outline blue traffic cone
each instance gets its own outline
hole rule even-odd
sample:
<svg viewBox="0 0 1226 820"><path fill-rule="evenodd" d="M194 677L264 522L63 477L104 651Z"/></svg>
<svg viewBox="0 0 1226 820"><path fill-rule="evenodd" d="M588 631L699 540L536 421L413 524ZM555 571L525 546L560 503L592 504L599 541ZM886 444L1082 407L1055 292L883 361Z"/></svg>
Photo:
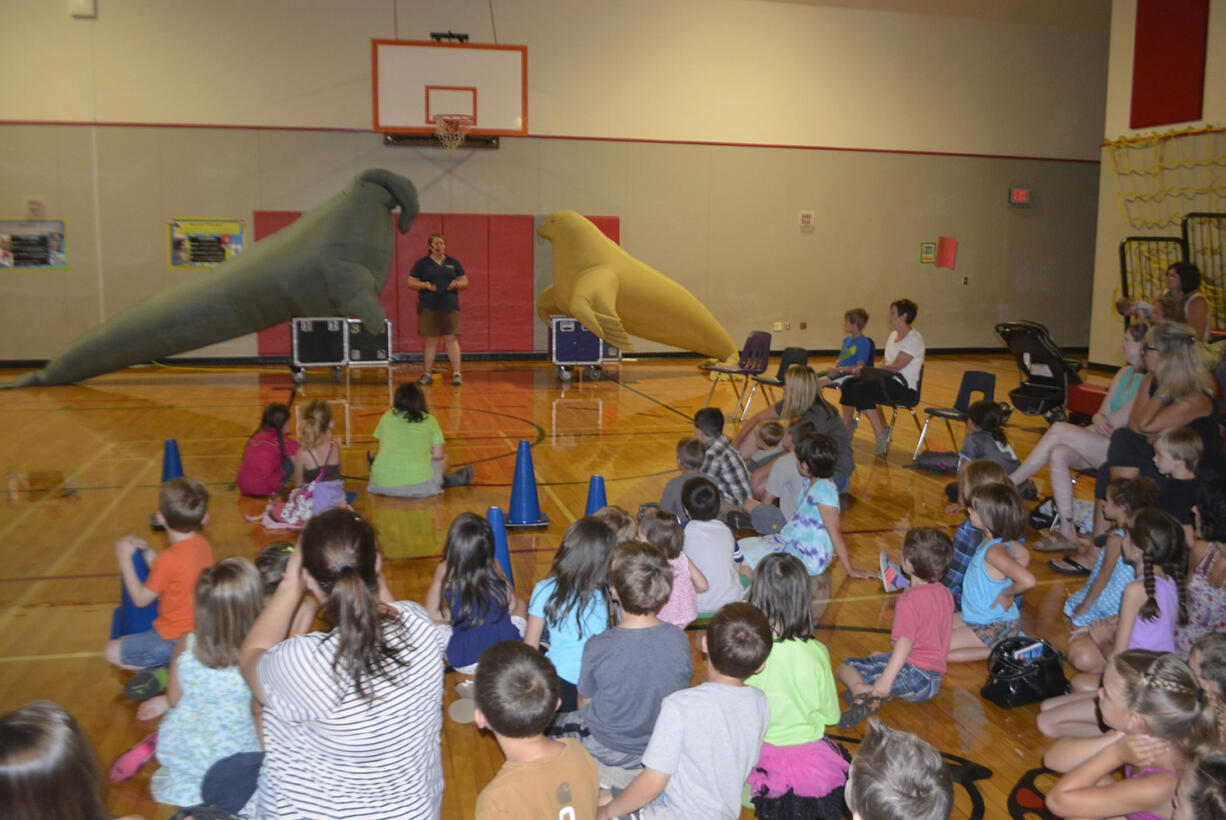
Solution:
<svg viewBox="0 0 1226 820"><path fill-rule="evenodd" d="M182 477L184 473L176 439L165 439L164 444L164 449L162 471L162 483L175 478ZM150 513L151 528L157 531L163 530L164 526L158 521L156 513Z"/></svg>
<svg viewBox="0 0 1226 820"><path fill-rule="evenodd" d="M126 588L121 581L121 605L113 611L111 639L150 630L159 612L157 600L145 607L138 607L130 597ZM141 550L137 550L132 557L134 570L142 583L148 578L149 570Z"/></svg>
<svg viewBox="0 0 1226 820"><path fill-rule="evenodd" d="M504 515L500 507L492 506L487 509L487 519L493 531L495 556L511 584L514 586L514 580L509 553Z"/></svg>
<svg viewBox="0 0 1226 820"><path fill-rule="evenodd" d="M607 505L607 500L603 476L599 475L591 475L585 510L585 516L591 516L599 509Z"/></svg>
<svg viewBox="0 0 1226 820"><path fill-rule="evenodd" d="M549 525L549 518L541 513L535 478L530 445L527 441L519 441L506 527L518 528L544 527Z"/></svg>
<svg viewBox="0 0 1226 820"><path fill-rule="evenodd" d="M169 480L184 476L184 472L181 461L178 447L176 439L166 439L164 442L164 452L162 470L162 482L164 483Z"/></svg>

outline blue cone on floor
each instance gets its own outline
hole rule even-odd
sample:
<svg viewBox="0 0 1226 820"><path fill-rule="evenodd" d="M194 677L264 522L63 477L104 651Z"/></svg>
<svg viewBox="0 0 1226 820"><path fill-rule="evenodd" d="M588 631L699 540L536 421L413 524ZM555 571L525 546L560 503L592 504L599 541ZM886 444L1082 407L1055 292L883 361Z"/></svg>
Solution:
<svg viewBox="0 0 1226 820"><path fill-rule="evenodd" d="M162 482L164 483L169 480L184 476L184 472L181 461L178 445L176 439L166 439L164 442L164 450L162 470Z"/></svg>
<svg viewBox="0 0 1226 820"><path fill-rule="evenodd" d="M128 635L147 631L153 628L153 622L157 618L159 609L157 600L145 607L138 607L132 600L121 580L121 604L113 610L111 637L113 639ZM138 550L133 555L133 566L137 576L142 583L148 578L149 570L142 551Z"/></svg>
<svg viewBox="0 0 1226 820"><path fill-rule="evenodd" d="M590 479L585 510L585 516L591 516L598 510L607 505L607 501L604 480L602 475L592 475Z"/></svg>
<svg viewBox="0 0 1226 820"><path fill-rule="evenodd" d="M527 441L519 441L518 446L511 496L506 526L516 528L544 527L549 525L549 518L541 513L530 446Z"/></svg>
<svg viewBox="0 0 1226 820"><path fill-rule="evenodd" d="M509 553L504 515L500 507L492 506L487 509L487 519L493 531L495 556L508 579L514 586L514 580Z"/></svg>
<svg viewBox="0 0 1226 820"><path fill-rule="evenodd" d="M162 483L184 475L178 447L176 439L165 439L164 446L162 473ZM157 531L161 531L165 529L158 520L156 513L150 513L150 520L151 528Z"/></svg>

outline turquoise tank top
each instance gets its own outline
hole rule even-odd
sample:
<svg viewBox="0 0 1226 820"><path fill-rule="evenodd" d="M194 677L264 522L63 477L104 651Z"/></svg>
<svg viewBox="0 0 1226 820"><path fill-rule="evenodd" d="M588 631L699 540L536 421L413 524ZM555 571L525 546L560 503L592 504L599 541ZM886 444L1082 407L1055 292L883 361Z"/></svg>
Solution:
<svg viewBox="0 0 1226 820"><path fill-rule="evenodd" d="M1015 599L1006 611L994 602L1001 593L1014 582L1007 577L999 581L990 577L986 570L985 561L988 550L994 546L1003 542L1001 538L994 538L981 545L973 555L967 569L963 584L962 609L962 618L965 623L981 625L1016 620L1021 616ZM1013 555L1012 542L1007 542L1010 555Z"/></svg>

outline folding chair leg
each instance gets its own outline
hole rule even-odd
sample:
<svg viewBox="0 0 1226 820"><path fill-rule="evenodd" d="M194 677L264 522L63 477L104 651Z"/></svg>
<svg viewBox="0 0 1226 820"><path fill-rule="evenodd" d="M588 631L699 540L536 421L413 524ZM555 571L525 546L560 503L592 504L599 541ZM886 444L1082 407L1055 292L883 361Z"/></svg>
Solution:
<svg viewBox="0 0 1226 820"><path fill-rule="evenodd" d="M916 426L918 432L922 433L921 423L920 422L918 416L913 408L909 408L910 413ZM913 453L913 461L918 457L919 451L919 444L917 441L917 446Z"/></svg>
<svg viewBox="0 0 1226 820"><path fill-rule="evenodd" d="M752 402L753 397L757 393L758 383L754 382L751 387L748 397L745 402L743 411L742 411L740 420L743 421ZM763 393L764 397L765 399L765 393Z"/></svg>
<svg viewBox="0 0 1226 820"><path fill-rule="evenodd" d="M945 422L949 436L955 450L959 450L960 449L950 420L945 418Z"/></svg>
<svg viewBox="0 0 1226 820"><path fill-rule="evenodd" d="M705 403L704 408L710 406L712 397L719 382L719 377L715 376L712 380L712 385Z"/></svg>
<svg viewBox="0 0 1226 820"><path fill-rule="evenodd" d="M919 439L917 443L916 450L917 455L922 448L929 425L932 419L931 415L925 420L922 430L921 428Z"/></svg>

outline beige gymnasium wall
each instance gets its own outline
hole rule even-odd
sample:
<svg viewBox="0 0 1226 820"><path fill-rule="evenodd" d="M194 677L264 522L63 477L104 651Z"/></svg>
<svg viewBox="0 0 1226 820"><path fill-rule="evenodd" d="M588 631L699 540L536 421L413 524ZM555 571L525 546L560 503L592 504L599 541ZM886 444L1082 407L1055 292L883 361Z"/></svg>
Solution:
<svg viewBox="0 0 1226 820"><path fill-rule="evenodd" d="M73 20L59 3L9 0L4 13L12 47L0 53L0 218L20 218L30 197L44 200L48 217L68 219L71 269L63 273L6 273L0 276L0 359L53 356L83 330L182 275L165 267L165 220L176 215L250 216L253 210L310 208L368 165L385 166L416 181L427 211L543 214L560 207L621 216L624 247L694 290L737 338L774 321L792 322L774 346L836 347L842 310L859 303L875 315L869 331L885 336L884 307L896 296L909 295L921 304L919 326L932 346L992 346L996 320L1042 319L1063 345L1085 344L1098 182L1097 158L1106 88L1107 31L754 0L435 2L276 0L200 4L168 0L99 0L97 20ZM468 31L475 41L490 41L495 26L498 41L529 46L529 139L505 139L500 150L446 155L437 149L385 148L370 129L369 38L423 39L432 30ZM942 234L960 239L956 271L918 263L919 243ZM1010 210L1004 200L1010 185L1033 189L1034 208ZM248 337L208 349L211 355L254 355L254 338ZM797 212L815 210L817 231L800 233ZM699 142L790 144L797 149L714 145Z"/></svg>
<svg viewBox="0 0 1226 820"><path fill-rule="evenodd" d="M1226 1L1211 0L1202 119L1153 129L1136 130L1129 128L1137 0L1113 0L1112 5L1104 140L1109 141L1123 137L1213 126L1226 126ZM1100 176L1090 343L1090 360L1099 363L1122 364L1120 345L1123 324L1113 310L1113 296L1120 288L1119 243L1129 235L1178 235L1178 228L1159 230L1130 226L1119 204L1117 180L1107 152L1103 148Z"/></svg>

